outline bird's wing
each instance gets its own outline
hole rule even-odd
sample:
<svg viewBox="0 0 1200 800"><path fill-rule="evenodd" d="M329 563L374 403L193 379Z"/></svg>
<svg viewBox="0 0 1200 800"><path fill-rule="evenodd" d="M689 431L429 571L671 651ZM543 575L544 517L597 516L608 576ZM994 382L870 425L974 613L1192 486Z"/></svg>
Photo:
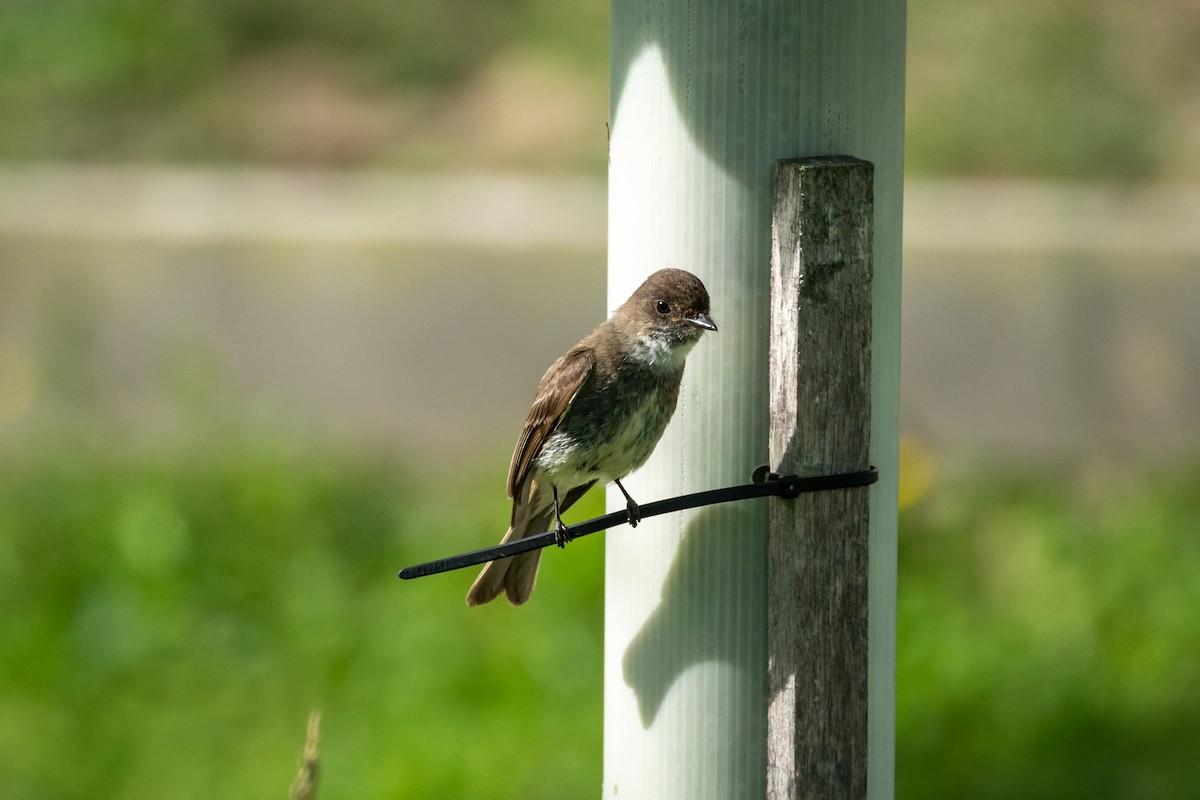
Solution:
<svg viewBox="0 0 1200 800"><path fill-rule="evenodd" d="M577 392L593 369L594 361L593 351L586 347L577 347L568 352L551 367L543 377L513 455L508 478L508 494L510 498L518 496L520 488L526 480L531 464L566 413Z"/></svg>

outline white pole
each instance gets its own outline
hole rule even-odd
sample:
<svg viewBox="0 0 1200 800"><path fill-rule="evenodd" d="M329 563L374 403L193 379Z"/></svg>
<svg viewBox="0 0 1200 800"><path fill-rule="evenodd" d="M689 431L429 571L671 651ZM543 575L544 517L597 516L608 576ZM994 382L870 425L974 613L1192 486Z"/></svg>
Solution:
<svg viewBox="0 0 1200 800"><path fill-rule="evenodd" d="M874 336L871 459L883 476L871 493L868 797L889 799L893 793L895 552L905 6L903 0L615 0L612 10L612 106L609 187L609 308L619 305L648 273L668 265L694 271L708 286L720 332L706 335L690 357L676 416L650 462L624 483L639 502L748 481L753 468L767 462L767 384L772 181L777 159L845 152L875 164ZM635 530L623 528L607 535L604 797L670 800L764 797L766 781L766 502L753 501L649 519ZM624 499L613 491L609 510L624 509Z"/></svg>

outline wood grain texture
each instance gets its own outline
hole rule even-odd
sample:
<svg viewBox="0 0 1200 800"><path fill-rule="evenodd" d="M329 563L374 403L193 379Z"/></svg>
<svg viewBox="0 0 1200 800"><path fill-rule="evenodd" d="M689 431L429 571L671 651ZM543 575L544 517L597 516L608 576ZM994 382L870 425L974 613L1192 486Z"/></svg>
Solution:
<svg viewBox="0 0 1200 800"><path fill-rule="evenodd" d="M860 470L870 465L873 165L857 159L835 156L779 162L776 170L772 238L770 399L770 462L776 471L808 475ZM867 794L868 578L868 490L861 488L815 493L792 500L772 500L770 512L768 607L768 677L769 683L767 793L768 800L865 798Z"/></svg>

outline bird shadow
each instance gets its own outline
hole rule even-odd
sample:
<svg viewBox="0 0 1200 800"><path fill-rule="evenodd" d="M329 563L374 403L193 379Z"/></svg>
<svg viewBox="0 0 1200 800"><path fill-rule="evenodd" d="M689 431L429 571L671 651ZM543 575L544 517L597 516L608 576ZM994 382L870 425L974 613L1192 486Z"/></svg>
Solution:
<svg viewBox="0 0 1200 800"><path fill-rule="evenodd" d="M717 661L735 668L743 680L766 695L765 611L767 568L765 518L765 509L728 506L703 509L687 526L663 587L662 602L629 643L622 660L623 678L636 695L643 727L650 727L657 715L667 694L680 675L695 664ZM756 724L750 717L750 704L743 703L746 727Z"/></svg>

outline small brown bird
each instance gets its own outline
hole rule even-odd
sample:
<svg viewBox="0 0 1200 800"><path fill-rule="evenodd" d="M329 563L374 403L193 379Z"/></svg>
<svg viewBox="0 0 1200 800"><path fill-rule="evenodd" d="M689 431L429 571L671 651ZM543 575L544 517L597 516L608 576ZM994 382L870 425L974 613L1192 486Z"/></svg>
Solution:
<svg viewBox="0 0 1200 800"><path fill-rule="evenodd" d="M631 526L641 520L637 505L619 480L642 465L653 451L675 410L686 357L703 332L718 330L710 315L710 298L700 279L681 269L663 269L652 274L610 317L553 364L543 376L511 461L507 493L513 500L511 523L503 542L543 533L553 521L561 546L566 540L561 514L597 482L614 482L625 496ZM472 606L489 602L503 591L514 606L524 603L533 591L541 550L536 550L488 563L469 590L466 603Z"/></svg>

